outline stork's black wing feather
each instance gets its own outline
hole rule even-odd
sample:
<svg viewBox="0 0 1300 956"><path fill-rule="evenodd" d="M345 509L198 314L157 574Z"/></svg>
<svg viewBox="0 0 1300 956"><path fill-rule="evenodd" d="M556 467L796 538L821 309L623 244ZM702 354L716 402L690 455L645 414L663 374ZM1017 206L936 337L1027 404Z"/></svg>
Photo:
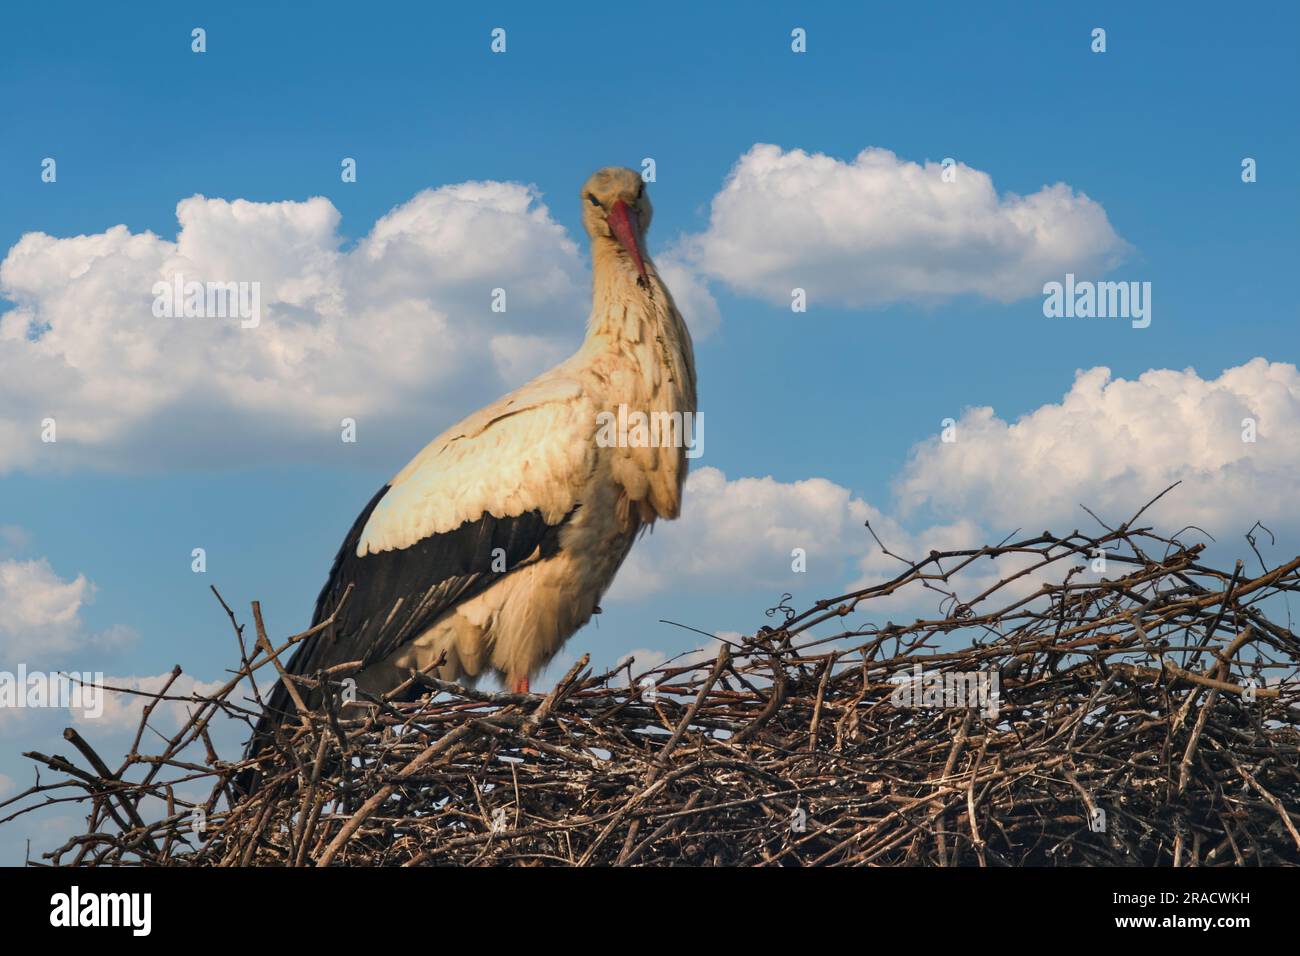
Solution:
<svg viewBox="0 0 1300 956"><path fill-rule="evenodd" d="M358 516L335 558L328 579L317 600L312 625L328 620L344 601L336 619L327 628L301 643L285 668L288 674L310 676L334 665L358 660L367 665L381 660L423 632L451 608L478 593L534 556L548 558L558 550L558 533L564 522L549 525L538 510L514 517L499 518L487 513L450 531L426 537L406 548L357 556L357 547L368 520L391 486L384 485ZM267 738L293 709L292 700L282 683L277 683L248 748L248 756L255 756ZM309 707L319 706L320 695L303 688L302 696Z"/></svg>

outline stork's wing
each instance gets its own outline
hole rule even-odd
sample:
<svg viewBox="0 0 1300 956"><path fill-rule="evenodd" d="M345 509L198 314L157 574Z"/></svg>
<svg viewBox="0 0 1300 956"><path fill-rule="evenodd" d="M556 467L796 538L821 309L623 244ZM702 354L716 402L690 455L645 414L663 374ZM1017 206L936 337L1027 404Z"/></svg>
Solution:
<svg viewBox="0 0 1300 956"><path fill-rule="evenodd" d="M351 584L352 590L330 627L300 644L286 668L289 674L309 676L341 662L378 662L428 628L438 617L523 564L556 553L560 528L579 505L579 495L594 466L595 414L577 381L553 377L536 381L480 411L435 439L371 500L349 531L316 604L313 626L333 615ZM260 722L249 753L292 706L286 690L278 684L268 704L275 717ZM317 701L304 691L309 707Z"/></svg>

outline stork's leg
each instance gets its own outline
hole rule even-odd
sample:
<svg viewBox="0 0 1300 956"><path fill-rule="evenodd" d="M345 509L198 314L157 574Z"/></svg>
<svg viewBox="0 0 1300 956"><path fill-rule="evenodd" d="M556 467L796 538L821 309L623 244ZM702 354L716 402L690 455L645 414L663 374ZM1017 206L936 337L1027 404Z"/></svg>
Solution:
<svg viewBox="0 0 1300 956"><path fill-rule="evenodd" d="M530 694L530 683L528 675L525 675L520 677L516 677L511 680L511 687L512 693L519 694ZM519 752L529 757L536 757L540 756L539 751L530 747L522 747Z"/></svg>

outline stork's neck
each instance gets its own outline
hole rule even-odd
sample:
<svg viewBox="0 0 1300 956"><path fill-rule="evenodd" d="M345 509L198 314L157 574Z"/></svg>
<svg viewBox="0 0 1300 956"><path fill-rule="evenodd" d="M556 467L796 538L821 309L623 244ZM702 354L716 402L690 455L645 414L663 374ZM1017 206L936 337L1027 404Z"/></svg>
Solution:
<svg viewBox="0 0 1300 956"><path fill-rule="evenodd" d="M597 237L592 243L593 287L592 311L589 319L587 337L589 345L615 346L667 338L675 345L684 338L689 349L689 335L649 255L643 256L647 277L642 279L631 260L611 238Z"/></svg>
<svg viewBox="0 0 1300 956"><path fill-rule="evenodd" d="M681 414L682 427L697 411L693 347L688 329L650 258L642 255L647 275L642 281L634 265L614 242L597 237L592 244L593 276L593 305L586 340L576 359L591 388L590 395L601 411L613 412L624 406L635 412ZM688 465L686 446L676 442L646 447L610 448L610 476L623 486L622 513L630 526L679 515L682 489Z"/></svg>
<svg viewBox="0 0 1300 956"><path fill-rule="evenodd" d="M689 331L669 292L661 280L651 258L643 256L647 277L642 281L633 263L612 240L597 237L592 244L593 278L593 304L586 338L581 353L598 365L613 362L612 368L627 368L629 362L642 372L631 380L624 374L613 375L629 394L607 397L630 402L636 406L694 413L697 404L693 347Z"/></svg>

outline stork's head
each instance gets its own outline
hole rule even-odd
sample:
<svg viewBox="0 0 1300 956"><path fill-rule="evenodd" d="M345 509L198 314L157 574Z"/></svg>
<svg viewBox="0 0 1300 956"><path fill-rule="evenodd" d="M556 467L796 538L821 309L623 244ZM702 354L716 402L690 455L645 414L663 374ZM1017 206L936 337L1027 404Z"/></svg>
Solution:
<svg viewBox="0 0 1300 956"><path fill-rule="evenodd" d="M612 240L625 253L642 277L646 276L644 261L644 237L654 213L642 178L636 171L623 167L605 167L592 175L584 185L581 193L584 226L594 242L603 239Z"/></svg>

